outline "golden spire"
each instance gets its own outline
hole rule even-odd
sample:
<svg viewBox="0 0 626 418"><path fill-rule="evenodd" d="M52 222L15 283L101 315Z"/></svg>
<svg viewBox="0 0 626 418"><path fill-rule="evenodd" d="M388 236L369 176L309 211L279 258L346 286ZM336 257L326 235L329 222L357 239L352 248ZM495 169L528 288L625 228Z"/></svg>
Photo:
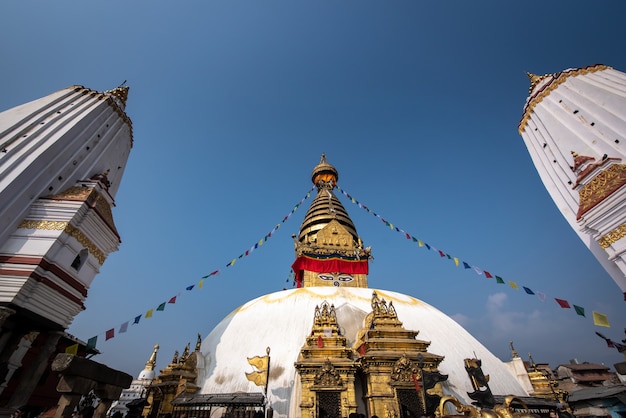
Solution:
<svg viewBox="0 0 626 418"><path fill-rule="evenodd" d="M195 350L197 352L199 352L201 347L201 336L199 332L197 335L197 340Z"/></svg>
<svg viewBox="0 0 626 418"><path fill-rule="evenodd" d="M526 73L531 83L529 90L529 93L532 93L533 89L543 80L549 76L550 75L545 75L541 76L527 72Z"/></svg>
<svg viewBox="0 0 626 418"><path fill-rule="evenodd" d="M122 84L122 85L116 88L111 90L105 91L105 94L113 96L117 98L121 102L122 106L122 108L125 108L128 95L129 87Z"/></svg>
<svg viewBox="0 0 626 418"><path fill-rule="evenodd" d="M156 363L157 352L159 348L160 348L158 344L156 344L150 357L146 364L145 369L146 370L154 370Z"/></svg>
<svg viewBox="0 0 626 418"><path fill-rule="evenodd" d="M513 358L519 358L519 356L515 349L513 345L513 341L510 341L510 346Z"/></svg>

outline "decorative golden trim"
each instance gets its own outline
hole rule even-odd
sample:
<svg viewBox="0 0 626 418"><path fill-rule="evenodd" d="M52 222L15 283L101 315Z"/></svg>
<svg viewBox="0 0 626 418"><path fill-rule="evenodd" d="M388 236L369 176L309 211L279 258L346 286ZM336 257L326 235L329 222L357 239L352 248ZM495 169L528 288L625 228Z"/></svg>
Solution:
<svg viewBox="0 0 626 418"><path fill-rule="evenodd" d="M104 262L106 258L105 253L101 250L86 236L77 228L67 222L57 221L48 221L44 220L40 221L34 220L23 220L17 228L24 229L29 229L50 230L61 231L74 238L82 245L89 250L89 251L98 261L101 266Z"/></svg>
<svg viewBox="0 0 626 418"><path fill-rule="evenodd" d="M68 222L56 221L48 221L42 220L44 221L30 220L23 220L18 227L20 229L29 229L52 230L64 230L68 224Z"/></svg>
<svg viewBox="0 0 626 418"><path fill-rule="evenodd" d="M82 201L86 201L89 196L94 189L94 187L74 186L59 193L54 195L48 196L49 199L62 200Z"/></svg>
<svg viewBox="0 0 626 418"><path fill-rule="evenodd" d="M569 77L587 74L611 68L609 66L598 64L599 65L590 66L574 70L571 70L559 73L555 75L553 80L549 83L534 97L529 100L524 109L523 116L518 126L518 131L520 135L522 134L530 117L531 113L533 113L534 107L538 104Z"/></svg>
<svg viewBox="0 0 626 418"><path fill-rule="evenodd" d="M601 202L625 184L626 184L626 165L622 164L614 164L599 173L580 189L579 194L579 209L577 215L578 220L588 211Z"/></svg>
<svg viewBox="0 0 626 418"><path fill-rule="evenodd" d="M603 249L607 249L609 247L614 243L618 241L622 238L626 236L626 224L622 224L610 231L599 239L598 238L598 242Z"/></svg>

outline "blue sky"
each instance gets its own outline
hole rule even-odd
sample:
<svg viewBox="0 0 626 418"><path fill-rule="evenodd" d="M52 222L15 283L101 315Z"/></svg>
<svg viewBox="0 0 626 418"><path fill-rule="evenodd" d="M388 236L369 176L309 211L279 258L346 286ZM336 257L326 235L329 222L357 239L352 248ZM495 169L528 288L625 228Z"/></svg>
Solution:
<svg viewBox="0 0 626 418"><path fill-rule="evenodd" d="M0 109L6 109L76 84L104 92L127 80L130 90L126 111L133 122L134 144L113 213L123 241L119 252L110 255L90 289L86 305L68 331L85 341L98 334L101 354L93 359L135 375L142 369L155 343L160 344L159 369L200 332L204 337L228 313L251 298L290 287L289 275L294 256L291 234L297 232L310 200L306 201L259 250L227 267L228 263L259 240L287 215L311 187L310 174L323 152L339 171L341 188L406 232L466 262L548 295L547 302L463 269L412 243L339 194L366 246L374 249L369 278L370 287L400 291L422 299L456 319L502 360L509 360L511 339L520 355L556 366L573 358L610 365L624 359L594 334L597 330L618 341L624 338L626 305L619 290L566 223L544 189L517 130L529 85L525 71L541 74L600 63L626 72L626 4L619 1L587 2L549 2L358 0L251 0L58 2L7 1L0 4ZM553 302L554 296L608 315L613 327L604 329ZM104 332L176 296L178 301L105 343ZM221 273L206 280L202 289L184 290L215 269Z"/></svg>

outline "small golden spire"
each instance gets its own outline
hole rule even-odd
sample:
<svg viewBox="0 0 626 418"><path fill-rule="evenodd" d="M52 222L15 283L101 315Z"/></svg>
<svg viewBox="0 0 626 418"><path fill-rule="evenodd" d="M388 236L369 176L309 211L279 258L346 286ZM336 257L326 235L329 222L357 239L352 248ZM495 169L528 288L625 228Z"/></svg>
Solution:
<svg viewBox="0 0 626 418"><path fill-rule="evenodd" d="M533 93L532 92L537 85L543 80L549 76L550 75L545 75L541 76L527 72L526 73L531 83L529 90L529 93Z"/></svg>
<svg viewBox="0 0 626 418"><path fill-rule="evenodd" d="M156 344L153 349L153 351L150 357L145 366L146 371L147 370L154 370L156 363L157 352L159 348L160 348L158 344Z"/></svg>
<svg viewBox="0 0 626 418"><path fill-rule="evenodd" d="M199 352L201 347L201 336L199 332L197 335L197 340L195 350L197 352Z"/></svg>
<svg viewBox="0 0 626 418"><path fill-rule="evenodd" d="M510 341L510 346L513 358L519 358L519 356L515 349L513 345L513 341Z"/></svg>
<svg viewBox="0 0 626 418"><path fill-rule="evenodd" d="M111 90L105 91L105 94L113 96L119 99L122 104L123 107L125 107L128 96L129 87L127 86L123 86L123 85Z"/></svg>

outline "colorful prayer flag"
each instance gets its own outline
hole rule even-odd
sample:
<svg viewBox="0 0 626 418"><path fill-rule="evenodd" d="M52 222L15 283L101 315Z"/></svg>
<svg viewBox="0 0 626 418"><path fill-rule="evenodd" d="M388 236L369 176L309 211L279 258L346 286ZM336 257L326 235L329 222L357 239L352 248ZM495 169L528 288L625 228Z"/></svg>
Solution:
<svg viewBox="0 0 626 418"><path fill-rule="evenodd" d="M135 317L134 320L133 324L138 324L142 315L139 315Z"/></svg>
<svg viewBox="0 0 626 418"><path fill-rule="evenodd" d="M150 309L146 312L145 317L146 318L151 318L153 314L153 309Z"/></svg>
<svg viewBox="0 0 626 418"><path fill-rule="evenodd" d="M535 294L530 288L523 286L524 291L528 294L530 295L534 295Z"/></svg>
<svg viewBox="0 0 626 418"><path fill-rule="evenodd" d="M193 289L195 285L191 285L185 288L187 289L185 290L189 291Z"/></svg>
<svg viewBox="0 0 626 418"><path fill-rule="evenodd" d="M455 257L454 260L456 266L458 267L459 265L459 259Z"/></svg>
<svg viewBox="0 0 626 418"><path fill-rule="evenodd" d="M89 338L87 343L86 350L88 350L95 349L96 347L98 337L96 336Z"/></svg>
<svg viewBox="0 0 626 418"><path fill-rule="evenodd" d="M107 340L114 338L115 334L114 333L114 329L112 328L108 330L107 329L105 336L105 341L109 341Z"/></svg>
<svg viewBox="0 0 626 418"><path fill-rule="evenodd" d="M77 355L78 353L78 347L79 347L78 343L66 347L65 352L65 353L70 354Z"/></svg>
<svg viewBox="0 0 626 418"><path fill-rule="evenodd" d="M121 324L120 328L118 332L120 333L124 333L127 332L129 322L127 321L122 324Z"/></svg>
<svg viewBox="0 0 626 418"><path fill-rule="evenodd" d="M584 308L576 305L573 305L576 313L581 316L585 317L585 312Z"/></svg>
<svg viewBox="0 0 626 418"><path fill-rule="evenodd" d="M513 281L509 281L509 283L510 287L517 290L518 288L518 287L517 283Z"/></svg>
<svg viewBox="0 0 626 418"><path fill-rule="evenodd" d="M485 277L488 278L493 278L492 274L487 271L484 271Z"/></svg>
<svg viewBox="0 0 626 418"><path fill-rule="evenodd" d="M204 280L200 280L200 282L198 284L198 288L200 289L204 288L203 287Z"/></svg>
<svg viewBox="0 0 626 418"><path fill-rule="evenodd" d="M463 264L465 269L469 269L471 268L469 264L465 262L463 262Z"/></svg>
<svg viewBox="0 0 626 418"><path fill-rule="evenodd" d="M496 275L495 277L496 279L496 283L503 284L505 284L505 282L501 277Z"/></svg>
<svg viewBox="0 0 626 418"><path fill-rule="evenodd" d="M562 308L571 308L571 307L568 301L562 299L556 298L555 299L555 300L559 305Z"/></svg>
<svg viewBox="0 0 626 418"><path fill-rule="evenodd" d="M166 303L167 302L164 302L162 303L158 306L156 310L159 311L164 311Z"/></svg>
<svg viewBox="0 0 626 418"><path fill-rule="evenodd" d="M537 295L540 301L544 302L546 299L546 295L542 292L537 292Z"/></svg>
<svg viewBox="0 0 626 418"><path fill-rule="evenodd" d="M603 314L594 311L592 312L594 325L598 326L609 327L610 327L609 321L607 316Z"/></svg>
<svg viewBox="0 0 626 418"><path fill-rule="evenodd" d="M177 303L176 302L177 296L173 296L168 302L168 303L173 304Z"/></svg>

